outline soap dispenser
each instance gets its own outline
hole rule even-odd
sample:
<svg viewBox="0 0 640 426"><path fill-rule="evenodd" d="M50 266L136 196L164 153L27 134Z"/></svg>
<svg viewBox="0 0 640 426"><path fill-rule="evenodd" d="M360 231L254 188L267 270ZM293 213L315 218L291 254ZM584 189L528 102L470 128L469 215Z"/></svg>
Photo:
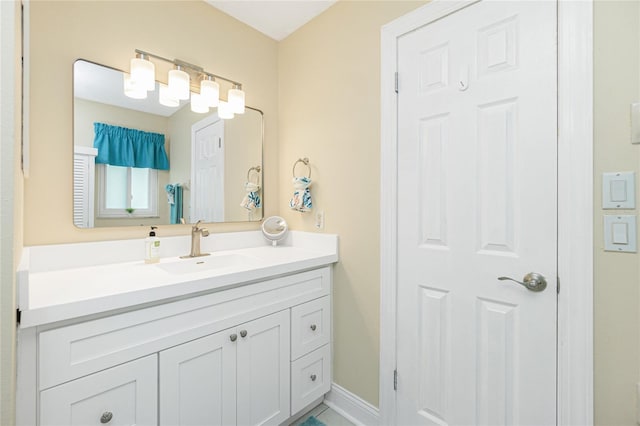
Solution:
<svg viewBox="0 0 640 426"><path fill-rule="evenodd" d="M156 231L157 227L151 225L151 232L150 230L149 235L145 240L145 263L158 263L160 259L160 239L156 235Z"/></svg>

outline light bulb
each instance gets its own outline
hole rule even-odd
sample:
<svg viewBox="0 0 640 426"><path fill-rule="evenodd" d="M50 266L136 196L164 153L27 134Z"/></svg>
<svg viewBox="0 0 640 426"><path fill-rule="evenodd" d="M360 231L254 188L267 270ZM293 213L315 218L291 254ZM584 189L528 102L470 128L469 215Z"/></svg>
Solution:
<svg viewBox="0 0 640 426"><path fill-rule="evenodd" d="M168 76L168 86L173 95L173 97L179 100L185 100L189 99L190 91L190 86L189 77L188 73L179 69L179 66L178 69L174 69L169 71Z"/></svg>
<svg viewBox="0 0 640 426"><path fill-rule="evenodd" d="M124 94L128 97L135 99L145 99L147 96L147 92L144 88L140 88L132 82L130 74L124 74Z"/></svg>
<svg viewBox="0 0 640 426"><path fill-rule="evenodd" d="M167 85L160 83L159 88L159 103L165 106L170 107L177 107L180 105L180 101L173 96Z"/></svg>
<svg viewBox="0 0 640 426"><path fill-rule="evenodd" d="M245 93L241 90L239 85L234 85L234 87L228 91L228 102L231 109L233 113L243 114L245 111Z"/></svg>
<svg viewBox="0 0 640 426"><path fill-rule="evenodd" d="M209 107L204 97L200 94L196 93L191 93L191 111L198 113L209 113Z"/></svg>
<svg viewBox="0 0 640 426"><path fill-rule="evenodd" d="M219 91L220 87L218 83L214 80L213 80L211 76L206 76L201 82L201 88L200 93L209 107L217 107L219 102Z"/></svg>
<svg viewBox="0 0 640 426"><path fill-rule="evenodd" d="M144 59L144 55L139 54L140 57L132 58L130 64L131 83L144 89L144 90L151 91L155 90L155 67L153 63L146 59Z"/></svg>
<svg viewBox="0 0 640 426"><path fill-rule="evenodd" d="M218 110L218 114L219 118L224 119L230 119L234 118L234 114L230 107L230 105L226 102L221 100L219 101Z"/></svg>

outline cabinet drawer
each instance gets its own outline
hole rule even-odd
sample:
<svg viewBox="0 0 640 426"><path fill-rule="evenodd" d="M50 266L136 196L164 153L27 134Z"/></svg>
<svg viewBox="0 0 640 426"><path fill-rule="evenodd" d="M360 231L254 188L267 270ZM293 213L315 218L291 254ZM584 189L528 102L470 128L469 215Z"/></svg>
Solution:
<svg viewBox="0 0 640 426"><path fill-rule="evenodd" d="M39 389L43 390L61 383L207 335L215 333L245 321L285 309L298 304L329 294L331 277L329 267L275 279L244 285L218 292L120 314L40 332L38 337Z"/></svg>
<svg viewBox="0 0 640 426"><path fill-rule="evenodd" d="M153 355L124 364L40 392L40 426L52 425L83 426L110 424L115 425L157 425L157 356Z"/></svg>
<svg viewBox="0 0 640 426"><path fill-rule="evenodd" d="M292 397L291 406L291 414L294 415L318 398L330 391L331 382L331 356L330 345L326 345L291 363L291 393Z"/></svg>
<svg viewBox="0 0 640 426"><path fill-rule="evenodd" d="M331 317L330 306L330 297L326 296L301 305L296 306L291 309L291 329L292 333L291 352L291 359L294 360L330 342L330 321Z"/></svg>

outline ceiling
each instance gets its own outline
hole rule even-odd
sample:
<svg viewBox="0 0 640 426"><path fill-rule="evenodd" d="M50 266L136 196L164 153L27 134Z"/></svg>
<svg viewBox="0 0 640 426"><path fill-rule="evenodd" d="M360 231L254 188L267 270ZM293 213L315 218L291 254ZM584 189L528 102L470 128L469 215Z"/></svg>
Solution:
<svg viewBox="0 0 640 426"><path fill-rule="evenodd" d="M282 40L334 4L337 0L204 0L210 5L248 25L277 41Z"/></svg>

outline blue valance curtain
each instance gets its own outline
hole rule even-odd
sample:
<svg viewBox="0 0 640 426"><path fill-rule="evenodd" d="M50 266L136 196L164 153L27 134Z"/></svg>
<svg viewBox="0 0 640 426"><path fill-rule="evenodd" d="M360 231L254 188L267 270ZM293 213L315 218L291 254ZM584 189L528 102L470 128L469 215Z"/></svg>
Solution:
<svg viewBox="0 0 640 426"><path fill-rule="evenodd" d="M158 169L159 170L169 170L169 161L164 147L165 141L165 135L95 122L94 127L94 146L98 151L95 163L107 164L115 166Z"/></svg>

